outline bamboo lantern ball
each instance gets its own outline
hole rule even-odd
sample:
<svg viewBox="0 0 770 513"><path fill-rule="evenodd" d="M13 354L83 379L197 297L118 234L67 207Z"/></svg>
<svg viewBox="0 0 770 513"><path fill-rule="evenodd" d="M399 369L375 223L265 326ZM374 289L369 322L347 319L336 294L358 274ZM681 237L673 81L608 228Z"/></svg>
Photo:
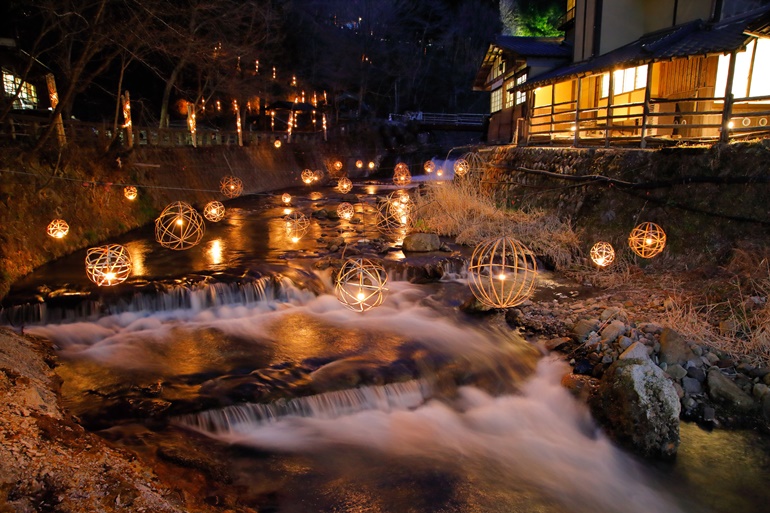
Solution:
<svg viewBox="0 0 770 513"><path fill-rule="evenodd" d="M348 220L352 219L355 213L355 209L353 205L347 202L342 202L337 208L337 213L341 219Z"/></svg>
<svg viewBox="0 0 770 513"><path fill-rule="evenodd" d="M206 219L212 222L219 222L224 218L225 214L225 207L221 202L217 201L211 201L205 205L203 214Z"/></svg>
<svg viewBox="0 0 770 513"><path fill-rule="evenodd" d="M463 159L458 159L454 164L454 169L455 175L462 177L462 176L466 175L469 170L469 164L467 160Z"/></svg>
<svg viewBox="0 0 770 513"><path fill-rule="evenodd" d="M613 246L609 243L605 242L596 242L590 250L590 256L593 262L600 267L605 267L610 265L614 261L615 253Z"/></svg>
<svg viewBox="0 0 770 513"><path fill-rule="evenodd" d="M374 161L370 161L368 164L368 167L370 170L374 170L376 165Z"/></svg>
<svg viewBox="0 0 770 513"><path fill-rule="evenodd" d="M323 170L319 169L314 171L314 181L319 181L323 179L325 175Z"/></svg>
<svg viewBox="0 0 770 513"><path fill-rule="evenodd" d="M409 195L401 191L397 191L386 197L388 198L378 204L377 215L377 227L380 232L393 237L404 237L410 230L414 222L415 206Z"/></svg>
<svg viewBox="0 0 770 513"><path fill-rule="evenodd" d="M357 160L355 164L356 168L361 169L363 168L363 161L361 160Z"/></svg>
<svg viewBox="0 0 770 513"><path fill-rule="evenodd" d="M288 205L291 203L291 199L292 199L291 195L287 193L283 193L281 197L282 202L286 205Z"/></svg>
<svg viewBox="0 0 770 513"><path fill-rule="evenodd" d="M276 139L274 142L274 147L277 149L281 148L282 144L281 140L280 139Z"/></svg>
<svg viewBox="0 0 770 513"><path fill-rule="evenodd" d="M282 218L285 225L286 234L291 240L294 243L298 242L306 233L309 227L310 222L306 216L300 212L294 212Z"/></svg>
<svg viewBox="0 0 770 513"><path fill-rule="evenodd" d="M302 181L306 184L311 184L315 179L314 173L311 169L306 169L302 171L301 176Z"/></svg>
<svg viewBox="0 0 770 513"><path fill-rule="evenodd" d="M66 236L69 231L69 225L65 220L61 219L53 219L47 226L47 234L53 238L60 239Z"/></svg>
<svg viewBox="0 0 770 513"><path fill-rule="evenodd" d="M115 244L89 248L85 260L86 273L89 279L98 286L111 286L124 282L129 276L132 269L132 261L128 249L124 246Z"/></svg>
<svg viewBox="0 0 770 513"><path fill-rule="evenodd" d="M137 198L138 194L138 189L134 186L127 186L125 187L124 188L124 197L129 200L133 200Z"/></svg>
<svg viewBox="0 0 770 513"><path fill-rule="evenodd" d="M198 244L205 233L205 225L202 216L190 205L184 202L174 202L166 207L155 222L155 239L164 247L174 250L186 250Z"/></svg>
<svg viewBox="0 0 770 513"><path fill-rule="evenodd" d="M426 173L433 173L436 167L434 162L431 160L429 160L424 163L424 169Z"/></svg>
<svg viewBox="0 0 770 513"><path fill-rule="evenodd" d="M335 288L335 293L339 301L348 309L358 312L364 312L382 304L387 292L387 273L382 265L363 258L347 259L338 273Z"/></svg>
<svg viewBox="0 0 770 513"><path fill-rule="evenodd" d="M233 198L237 197L241 195L243 191L243 183L241 179L234 176L226 176L221 179L220 184L220 190L225 196L229 198Z"/></svg>
<svg viewBox="0 0 770 513"><path fill-rule="evenodd" d="M475 248L468 265L469 284L473 294L484 305L494 308L509 308L520 304L530 297L535 287L537 272L537 267L535 259L531 252L523 245L514 239L507 237L485 240Z"/></svg>
<svg viewBox="0 0 770 513"><path fill-rule="evenodd" d="M666 243L666 235L663 229L657 224L650 222L645 222L635 227L630 234L628 241L630 248L638 255L643 258L652 258L662 252Z"/></svg>
<svg viewBox="0 0 770 513"><path fill-rule="evenodd" d="M393 181L395 185L403 186L411 183L411 174L405 164L403 167L398 167L402 165L400 164L395 167L393 178Z"/></svg>
<svg viewBox="0 0 770 513"><path fill-rule="evenodd" d="M337 161L334 161L333 166L334 170L339 171L341 171L343 167L343 163L339 160L335 160Z"/></svg>
<svg viewBox="0 0 770 513"><path fill-rule="evenodd" d="M343 193L347 193L351 191L352 189L352 184L351 180L346 177L344 177L339 179L337 187L339 191Z"/></svg>

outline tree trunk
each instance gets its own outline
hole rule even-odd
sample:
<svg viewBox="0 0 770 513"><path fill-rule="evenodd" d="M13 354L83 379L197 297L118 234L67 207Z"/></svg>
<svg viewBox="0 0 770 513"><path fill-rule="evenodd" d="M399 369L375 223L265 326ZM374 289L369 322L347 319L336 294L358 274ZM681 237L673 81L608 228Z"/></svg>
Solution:
<svg viewBox="0 0 770 513"><path fill-rule="evenodd" d="M174 87L179 74L186 63L186 58L182 57L178 62L168 79L165 86L163 96L160 115L159 128L167 128L169 123L168 118L168 110L171 91Z"/></svg>

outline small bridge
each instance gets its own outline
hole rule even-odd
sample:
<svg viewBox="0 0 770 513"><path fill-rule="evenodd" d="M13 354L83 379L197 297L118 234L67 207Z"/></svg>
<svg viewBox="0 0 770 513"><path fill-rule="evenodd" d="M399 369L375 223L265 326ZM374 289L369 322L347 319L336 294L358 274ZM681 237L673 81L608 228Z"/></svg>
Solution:
<svg viewBox="0 0 770 513"><path fill-rule="evenodd" d="M464 113L454 113L456 114L444 113L410 112L403 114L389 114L388 121L405 122L415 122L421 125L437 128L463 130L482 130L488 114Z"/></svg>

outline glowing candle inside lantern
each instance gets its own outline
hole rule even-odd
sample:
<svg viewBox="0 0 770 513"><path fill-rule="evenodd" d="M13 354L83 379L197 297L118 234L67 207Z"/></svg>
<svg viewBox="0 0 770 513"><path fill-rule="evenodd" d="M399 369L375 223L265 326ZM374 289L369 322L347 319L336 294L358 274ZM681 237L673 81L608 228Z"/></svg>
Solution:
<svg viewBox="0 0 770 513"><path fill-rule="evenodd" d="M178 218L176 221L176 223L178 226L182 226L184 222L182 218Z"/></svg>
<svg viewBox="0 0 770 513"><path fill-rule="evenodd" d="M506 277L505 273L502 272L497 275L498 280L503 281L507 278Z"/></svg>
<svg viewBox="0 0 770 513"><path fill-rule="evenodd" d="M294 237L291 237L291 241L294 243L298 242L299 241L299 237L296 236L292 236Z"/></svg>
<svg viewBox="0 0 770 513"><path fill-rule="evenodd" d="M116 278L116 274L113 272L108 272L106 273L105 274L105 279L106 279L108 283L110 283Z"/></svg>
<svg viewBox="0 0 770 513"><path fill-rule="evenodd" d="M645 244L647 245L651 245L653 242L654 241L650 238L646 238L645 240Z"/></svg>
<svg viewBox="0 0 770 513"><path fill-rule="evenodd" d="M362 301L365 299L365 295L363 291L359 291L356 297L358 301Z"/></svg>
<svg viewBox="0 0 770 513"><path fill-rule="evenodd" d="M288 205L291 201L291 195L287 193L285 193L282 195L282 199L283 203Z"/></svg>
<svg viewBox="0 0 770 513"><path fill-rule="evenodd" d="M369 169L372 170L375 168L375 163L372 161L370 161L368 165Z"/></svg>

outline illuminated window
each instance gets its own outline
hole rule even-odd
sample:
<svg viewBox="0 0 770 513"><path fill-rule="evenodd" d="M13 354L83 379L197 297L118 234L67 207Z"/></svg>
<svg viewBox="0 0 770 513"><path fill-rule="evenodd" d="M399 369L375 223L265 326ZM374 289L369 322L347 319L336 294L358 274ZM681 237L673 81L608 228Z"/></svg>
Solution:
<svg viewBox="0 0 770 513"><path fill-rule="evenodd" d="M17 98L13 104L13 108L18 109L33 109L37 107L38 101L36 87L26 82L22 83L21 79L3 68L2 73L4 93L6 97L13 97L16 93L17 89L21 83L21 89Z"/></svg>
<svg viewBox="0 0 770 513"><path fill-rule="evenodd" d="M732 94L737 98L752 96L763 96L770 95L770 70L767 65L770 60L770 39L757 39L748 44L745 51L736 54L736 59L732 90ZM719 57L717 76L715 87L715 96L724 95L726 87L730 55L723 55ZM752 70L752 60L754 65Z"/></svg>
<svg viewBox="0 0 770 513"><path fill-rule="evenodd" d="M503 88L501 87L491 92L490 107L490 112L493 113L502 110L502 96Z"/></svg>
<svg viewBox="0 0 770 513"><path fill-rule="evenodd" d="M503 60L502 55L497 55L494 61L492 68L490 72L489 79L491 81L505 73L505 61Z"/></svg>
<svg viewBox="0 0 770 513"><path fill-rule="evenodd" d="M515 104L518 105L526 102L526 92L519 89L527 80L527 75L523 74L516 78L516 83L517 89L515 95L516 95Z"/></svg>
<svg viewBox="0 0 770 513"><path fill-rule="evenodd" d="M505 104L505 108L510 108L514 106L515 94L511 91L514 86L514 80L508 80L505 84L504 88Z"/></svg>
<svg viewBox="0 0 770 513"><path fill-rule="evenodd" d="M640 89L644 89L646 86L648 68L647 65L636 67L613 71L614 90L612 94L618 95ZM602 74L602 97L609 97L609 73Z"/></svg>

